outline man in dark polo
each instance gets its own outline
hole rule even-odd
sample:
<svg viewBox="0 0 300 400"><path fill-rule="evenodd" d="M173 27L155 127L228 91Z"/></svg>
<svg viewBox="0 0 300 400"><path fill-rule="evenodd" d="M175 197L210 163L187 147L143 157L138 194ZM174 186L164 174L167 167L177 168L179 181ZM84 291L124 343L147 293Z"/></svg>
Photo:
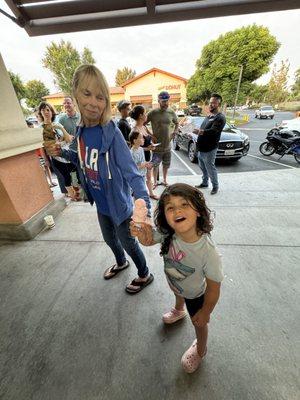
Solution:
<svg viewBox="0 0 300 400"><path fill-rule="evenodd" d="M219 188L217 170L215 166L215 161L219 142L221 134L226 122L225 116L220 111L222 99L220 95L214 93L211 96L209 103L209 114L202 123L200 129L195 129L194 133L198 134L197 146L199 166L202 171L202 182L200 185L196 185L197 188L207 188L209 179L211 180L212 186L211 194L213 195L217 193Z"/></svg>
<svg viewBox="0 0 300 400"><path fill-rule="evenodd" d="M129 135L131 131L131 127L127 119L131 110L131 102L127 100L122 100L118 102L117 107L118 111L120 112L121 116L120 120L118 122L118 127L122 133L125 140L129 145Z"/></svg>

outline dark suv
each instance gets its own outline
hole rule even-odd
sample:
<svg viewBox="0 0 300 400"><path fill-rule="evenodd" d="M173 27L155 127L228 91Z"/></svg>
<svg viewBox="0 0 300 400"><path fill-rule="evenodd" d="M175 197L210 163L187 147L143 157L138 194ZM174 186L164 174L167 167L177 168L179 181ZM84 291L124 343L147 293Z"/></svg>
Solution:
<svg viewBox="0 0 300 400"><path fill-rule="evenodd" d="M232 125L226 123L221 135L216 157L218 159L229 159L233 161L237 161L242 157L247 155L250 146L249 137L241 131ZM191 162L196 163L198 160L196 146L198 135L193 133L193 129L200 127L205 117L203 116L197 117L187 116L179 125L178 133L175 136L173 140L173 149L176 150L183 149L188 151L188 156Z"/></svg>
<svg viewBox="0 0 300 400"><path fill-rule="evenodd" d="M194 116L200 116L202 111L202 108L200 107L196 104L192 104L188 107L187 111L187 115Z"/></svg>

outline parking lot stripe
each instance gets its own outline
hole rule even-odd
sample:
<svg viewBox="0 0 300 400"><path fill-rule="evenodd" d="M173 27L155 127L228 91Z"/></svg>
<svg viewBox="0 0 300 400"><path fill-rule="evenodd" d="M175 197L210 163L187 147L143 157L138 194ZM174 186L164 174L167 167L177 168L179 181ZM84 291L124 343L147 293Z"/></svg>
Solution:
<svg viewBox="0 0 300 400"><path fill-rule="evenodd" d="M249 128L241 127L240 126L241 130L250 131L267 131L271 129L269 128Z"/></svg>
<svg viewBox="0 0 300 400"><path fill-rule="evenodd" d="M190 168L186 162L172 149L172 152L181 162L193 175L199 175L191 168Z"/></svg>
<svg viewBox="0 0 300 400"><path fill-rule="evenodd" d="M297 168L280 162L275 162L277 161L270 160L260 157L252 155L248 153L247 156L262 160L268 162L273 163L278 165L287 167L288 168L297 169Z"/></svg>

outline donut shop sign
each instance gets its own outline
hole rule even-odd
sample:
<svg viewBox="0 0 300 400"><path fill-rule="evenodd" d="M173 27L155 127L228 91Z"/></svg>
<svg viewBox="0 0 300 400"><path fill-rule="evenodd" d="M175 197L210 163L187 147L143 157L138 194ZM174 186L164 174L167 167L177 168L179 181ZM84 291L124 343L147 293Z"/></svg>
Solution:
<svg viewBox="0 0 300 400"><path fill-rule="evenodd" d="M162 86L158 88L159 91L164 90L174 90L179 89L181 88L181 84L176 84L178 85L168 85Z"/></svg>

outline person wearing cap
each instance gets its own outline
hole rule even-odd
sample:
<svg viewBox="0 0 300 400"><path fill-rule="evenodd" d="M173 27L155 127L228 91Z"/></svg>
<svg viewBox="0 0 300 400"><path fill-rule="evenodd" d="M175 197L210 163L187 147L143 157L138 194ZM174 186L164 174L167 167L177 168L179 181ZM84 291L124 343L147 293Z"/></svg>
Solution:
<svg viewBox="0 0 300 400"><path fill-rule="evenodd" d="M163 166L163 180L162 185L167 186L167 173L170 166L171 158L171 142L178 129L178 120L176 114L169 106L170 94L166 91L159 92L158 98L159 108L150 111L147 116L147 122L151 123L153 135L159 145L153 151L152 161L154 166L153 170L154 188L157 186L157 181L159 166L161 162Z"/></svg>
<svg viewBox="0 0 300 400"><path fill-rule="evenodd" d="M131 127L127 119L131 110L131 105L130 101L126 100L122 100L118 102L117 107L121 115L121 119L118 122L118 127L122 133L126 142L129 144L129 135L131 131Z"/></svg>

